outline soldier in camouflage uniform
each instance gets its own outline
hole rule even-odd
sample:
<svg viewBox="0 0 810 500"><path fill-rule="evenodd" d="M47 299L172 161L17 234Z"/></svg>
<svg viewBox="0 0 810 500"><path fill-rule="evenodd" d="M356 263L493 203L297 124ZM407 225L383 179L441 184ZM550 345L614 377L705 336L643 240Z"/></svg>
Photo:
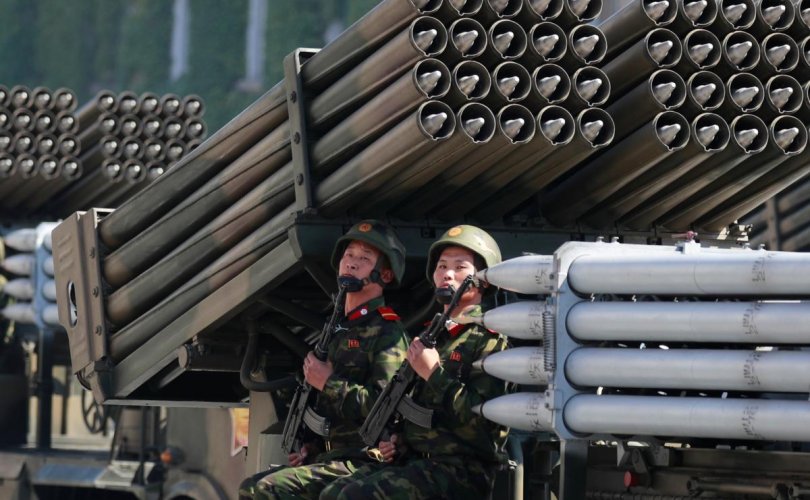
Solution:
<svg viewBox="0 0 810 500"><path fill-rule="evenodd" d="M474 361L507 347L506 337L476 325L463 325L449 323L446 332L439 337L436 349L428 349L416 338L410 346L406 357L420 379L412 394L415 403L435 410L433 428L426 429L407 421L399 433L379 445L385 461L393 465L368 464L350 476L331 483L321 494L321 499L372 499L487 498L492 491L496 470L505 460L501 452L508 430L472 412L472 407L506 393L506 383L491 376L470 369ZM466 276L501 261L500 250L491 236L477 227L462 225L449 229L429 250L427 274L438 290L452 286L457 289ZM479 313L484 288L478 287L466 291L451 318L463 309L466 315Z"/></svg>
<svg viewBox="0 0 810 500"><path fill-rule="evenodd" d="M303 371L307 382L320 392L314 411L330 420L329 442L323 448L313 442L305 444L300 451L289 455L290 467L278 467L246 479L240 487L240 498L276 498L280 499L317 498L323 487L336 478L349 475L365 464L382 460L379 450L367 450L357 432L377 397L405 358L407 343L405 330L395 312L384 304L383 287L391 285L399 285L404 273L405 257L404 247L390 226L377 221L367 220L354 225L336 244L332 257L332 264L341 276L350 276L364 281L361 291L347 293L343 317L329 346L327 362L319 361L311 351L304 361Z"/></svg>

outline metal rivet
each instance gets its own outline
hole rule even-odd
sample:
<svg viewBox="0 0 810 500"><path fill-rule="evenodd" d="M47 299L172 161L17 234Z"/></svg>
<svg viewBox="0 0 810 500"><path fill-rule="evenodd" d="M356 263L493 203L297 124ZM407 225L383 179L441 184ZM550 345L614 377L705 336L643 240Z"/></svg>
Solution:
<svg viewBox="0 0 810 500"><path fill-rule="evenodd" d="M89 255L91 259L95 257L95 248L91 248Z"/></svg>
<svg viewBox="0 0 810 500"><path fill-rule="evenodd" d="M290 95L290 101L294 103L297 101L297 93L294 91L292 91Z"/></svg>
<svg viewBox="0 0 810 500"><path fill-rule="evenodd" d="M97 325L95 328L94 332L96 335L100 335L102 333L102 329L101 326Z"/></svg>
<svg viewBox="0 0 810 500"><path fill-rule="evenodd" d="M293 136L293 140L295 144L296 144L300 143L301 137L299 132L295 132Z"/></svg>
<svg viewBox="0 0 810 500"><path fill-rule="evenodd" d="M304 178L302 174L298 174L296 177L296 181L298 185L299 185L303 184Z"/></svg>
<svg viewBox="0 0 810 500"><path fill-rule="evenodd" d="M92 291L92 295L95 297L97 297L99 295L99 291L98 287L94 287Z"/></svg>

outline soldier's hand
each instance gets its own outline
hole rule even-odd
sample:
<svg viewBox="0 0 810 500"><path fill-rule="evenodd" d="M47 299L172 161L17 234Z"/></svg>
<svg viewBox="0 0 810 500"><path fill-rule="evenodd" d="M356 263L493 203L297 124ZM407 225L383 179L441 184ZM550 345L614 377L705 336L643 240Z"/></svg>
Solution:
<svg viewBox="0 0 810 500"><path fill-rule="evenodd" d="M386 463L392 463L395 459L397 455L398 451L398 446L400 446L398 434L392 434L389 441L381 441L379 444L379 449Z"/></svg>
<svg viewBox="0 0 810 500"><path fill-rule="evenodd" d="M415 338L408 348L407 357L408 362L421 379L428 380L432 374L440 365L440 358L438 352L435 348L426 348L419 338Z"/></svg>
<svg viewBox="0 0 810 500"><path fill-rule="evenodd" d="M330 361L322 362L314 354L313 352L309 352L304 361L303 373L306 381L313 387L322 392L326 382L333 372L333 367Z"/></svg>
<svg viewBox="0 0 810 500"><path fill-rule="evenodd" d="M308 445L304 444L299 452L293 452L288 455L288 461L291 467L296 467L305 464L310 451Z"/></svg>

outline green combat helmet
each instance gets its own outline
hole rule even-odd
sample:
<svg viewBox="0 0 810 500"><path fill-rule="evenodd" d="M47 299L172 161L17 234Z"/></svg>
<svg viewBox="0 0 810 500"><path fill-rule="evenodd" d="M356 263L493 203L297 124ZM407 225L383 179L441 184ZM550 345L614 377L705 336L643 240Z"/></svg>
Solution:
<svg viewBox="0 0 810 500"><path fill-rule="evenodd" d="M428 253L427 272L428 283L433 283L433 273L443 248L447 246L456 246L465 248L479 255L484 261L487 267L491 267L501 262L502 258L498 244L487 232L475 226L467 225L458 225L449 229L435 242L431 246Z"/></svg>
<svg viewBox="0 0 810 500"><path fill-rule="evenodd" d="M399 286L404 275L405 263L405 248L392 227L380 221L370 219L359 222L353 226L341 237L337 241L334 248L331 261L334 269L338 270L340 260L345 249L351 241L357 240L370 244L379 250L387 257L394 275L394 281L388 286ZM379 278L379 261L369 280L384 285Z"/></svg>

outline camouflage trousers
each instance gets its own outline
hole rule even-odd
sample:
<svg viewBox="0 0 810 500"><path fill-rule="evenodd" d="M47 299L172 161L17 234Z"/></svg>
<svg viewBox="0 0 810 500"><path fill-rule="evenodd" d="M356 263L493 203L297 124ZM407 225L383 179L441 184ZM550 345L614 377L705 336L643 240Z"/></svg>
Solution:
<svg viewBox="0 0 810 500"><path fill-rule="evenodd" d="M494 481L495 469L476 462L459 457L443 457L435 459L419 458L408 460L401 464L389 464L371 463L360 468L350 476L339 478L329 484L320 495L320 500L365 500L369 499L386 500L458 499L469 500L476 498L487 499L491 493Z"/></svg>
<svg viewBox="0 0 810 500"><path fill-rule="evenodd" d="M323 488L336 479L349 476L363 466L370 463L368 460L356 459L331 460L297 467L279 466L252 476L242 482L239 489L239 498L268 499L317 499Z"/></svg>

